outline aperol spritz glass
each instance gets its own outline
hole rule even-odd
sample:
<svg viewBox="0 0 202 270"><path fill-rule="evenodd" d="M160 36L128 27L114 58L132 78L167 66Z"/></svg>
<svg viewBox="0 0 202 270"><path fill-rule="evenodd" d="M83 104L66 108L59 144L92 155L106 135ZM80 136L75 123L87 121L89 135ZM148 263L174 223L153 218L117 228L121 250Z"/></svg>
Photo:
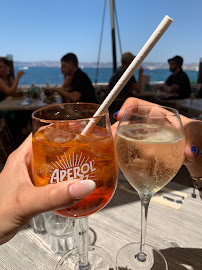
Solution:
<svg viewBox="0 0 202 270"><path fill-rule="evenodd" d="M81 179L85 181L87 179L93 180L96 184L96 189L84 199L71 207L54 211L56 214L73 219L75 239L78 247L67 253L59 262L56 269L78 269L82 270L93 269L107 269L114 268L113 263L108 255L101 248L94 246L89 248L88 227L88 216L100 210L107 205L114 193L117 185L118 173L118 165L116 153L110 125L108 111L106 111L96 117L92 117L100 105L95 104L81 103L67 103L42 108L35 111L32 116L33 120L33 137L32 141L33 149L32 167L33 175L33 182L35 186L42 186L50 184L56 184L62 181L66 181L74 179ZM91 128L85 129L92 122Z"/></svg>

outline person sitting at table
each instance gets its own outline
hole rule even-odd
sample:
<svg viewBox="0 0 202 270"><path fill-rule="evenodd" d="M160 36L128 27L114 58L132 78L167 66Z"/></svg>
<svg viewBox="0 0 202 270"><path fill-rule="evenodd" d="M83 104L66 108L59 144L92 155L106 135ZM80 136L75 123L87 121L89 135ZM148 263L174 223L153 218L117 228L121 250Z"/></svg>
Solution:
<svg viewBox="0 0 202 270"><path fill-rule="evenodd" d="M61 182L57 184L40 187L35 187L31 180L31 173L30 175L32 144L30 135L19 148L10 155L0 175L0 245L8 241L31 220L31 218L43 212L64 208L72 205L83 199L95 189L95 185L94 181L88 180L83 181L78 179ZM186 136L185 159L184 163L192 176L202 179L202 121L191 119L181 115L182 122L185 130ZM128 98L116 116L117 120L120 120L126 107L140 105L147 105L153 103L134 98ZM115 134L118 123L117 121L112 127L113 134ZM202 190L201 192L201 199L202 197Z"/></svg>
<svg viewBox="0 0 202 270"><path fill-rule="evenodd" d="M16 79L13 78L10 73L10 65L8 60L4 58L0 58L0 101L1 101L7 96L11 96L15 94L17 89L20 78L25 74L23 71L18 71L16 77Z"/></svg>
<svg viewBox="0 0 202 270"><path fill-rule="evenodd" d="M139 67L138 81L136 81L134 74L129 80L113 102L109 109L113 113L115 109L118 105L120 107L128 97L131 97L135 95L135 93L140 93L142 86L142 78L144 70L143 67ZM107 89L107 95L110 92L121 77L131 63L135 57L132 53L128 52L122 54L121 59L121 65L114 73L110 79Z"/></svg>
<svg viewBox="0 0 202 270"><path fill-rule="evenodd" d="M89 79L88 75L81 70L78 65L78 60L76 55L72 53L68 53L61 58L61 71L64 75L64 82L62 86L60 87L53 87L49 90L52 92L56 92L59 93L62 97L63 98L63 102L78 102L97 103L95 96L95 91L90 79Z"/></svg>
<svg viewBox="0 0 202 270"><path fill-rule="evenodd" d="M168 78L163 85L160 85L159 89L164 92L166 93L173 94L173 97L170 96L166 99L182 99L189 98L190 96L191 91L190 82L188 77L186 73L182 70L183 58L180 56L176 56L168 60L169 66L172 73Z"/></svg>

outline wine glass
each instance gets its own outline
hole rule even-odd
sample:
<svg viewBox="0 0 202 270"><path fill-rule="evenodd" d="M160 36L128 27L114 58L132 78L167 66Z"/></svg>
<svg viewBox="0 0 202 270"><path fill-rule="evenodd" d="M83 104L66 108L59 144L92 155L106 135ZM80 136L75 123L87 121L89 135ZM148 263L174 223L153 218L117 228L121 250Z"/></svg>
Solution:
<svg viewBox="0 0 202 270"><path fill-rule="evenodd" d="M185 134L178 111L174 109L156 105L144 105L146 106L127 107L117 129L115 140L118 156L119 167L129 182L138 193L141 201L141 238L140 243L132 243L125 246L118 252L117 259L117 269L129 269L133 270L140 269L168 269L166 260L160 252L152 246L145 243L146 228L148 209L151 197L171 180L179 170L184 160Z"/></svg>
<svg viewBox="0 0 202 270"><path fill-rule="evenodd" d="M89 179L93 180L96 184L96 189L84 199L73 206L65 209L54 211L57 214L73 219L74 226L74 232L77 248L72 250L62 257L57 265L56 269L78 269L82 270L93 269L114 269L114 265L109 256L101 248L94 246L89 246L88 227L88 216L96 212L105 207L112 197L116 189L118 176L118 163L110 125L108 111L106 111L96 117L92 117L100 105L84 103L67 103L65 104L53 105L36 110L32 115L33 121L33 140L32 138L33 152L32 164L33 170L33 182L35 186L41 186L49 184L54 184L63 181L67 181L73 179L80 179L84 180ZM86 129L90 121L94 123L90 128Z"/></svg>

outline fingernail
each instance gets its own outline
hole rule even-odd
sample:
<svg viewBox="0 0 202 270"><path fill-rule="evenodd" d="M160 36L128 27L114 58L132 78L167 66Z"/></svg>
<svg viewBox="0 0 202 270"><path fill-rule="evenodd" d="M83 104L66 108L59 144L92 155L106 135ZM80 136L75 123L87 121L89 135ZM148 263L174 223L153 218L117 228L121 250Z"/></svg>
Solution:
<svg viewBox="0 0 202 270"><path fill-rule="evenodd" d="M114 113L113 117L116 119L116 117L120 110L118 110L118 111Z"/></svg>
<svg viewBox="0 0 202 270"><path fill-rule="evenodd" d="M191 148L191 152L196 155L197 158L199 154L199 148L198 150L197 146L192 146Z"/></svg>
<svg viewBox="0 0 202 270"><path fill-rule="evenodd" d="M69 191L71 196L73 200L83 199L84 198L88 195L93 192L96 186L94 181L90 180L81 180L77 182L71 185L70 184Z"/></svg>

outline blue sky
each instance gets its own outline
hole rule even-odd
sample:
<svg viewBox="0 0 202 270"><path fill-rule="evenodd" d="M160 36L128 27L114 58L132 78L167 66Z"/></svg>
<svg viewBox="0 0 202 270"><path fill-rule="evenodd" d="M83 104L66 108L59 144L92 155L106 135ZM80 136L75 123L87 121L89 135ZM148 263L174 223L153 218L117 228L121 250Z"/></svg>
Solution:
<svg viewBox="0 0 202 270"><path fill-rule="evenodd" d="M80 62L88 62L97 61L100 35L104 3L104 0L37 0L33 1L21 0L8 0L6 1L1 1L1 20L0 31L1 35L0 50L0 55L13 54L15 61L59 61L61 57L68 52L73 52L77 54ZM167 62L167 59L177 54L183 56L185 63L198 63L201 56L202 58L202 0L171 0L167 1L153 0L116 0L117 13L118 17L122 48L123 52L130 51L137 54L142 47L166 14L174 20L172 24L145 60L147 62ZM105 62L110 62L112 58L110 27L109 0L107 0L107 4L100 61ZM120 60L120 51L117 43L117 60Z"/></svg>

